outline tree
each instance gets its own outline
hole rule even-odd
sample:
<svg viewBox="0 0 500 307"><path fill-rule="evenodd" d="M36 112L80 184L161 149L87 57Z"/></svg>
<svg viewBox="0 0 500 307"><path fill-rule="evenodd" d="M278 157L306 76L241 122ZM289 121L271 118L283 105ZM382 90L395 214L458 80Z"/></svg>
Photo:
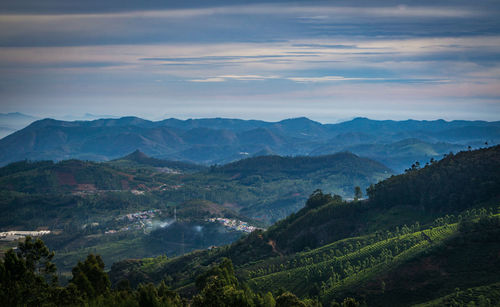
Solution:
<svg viewBox="0 0 500 307"><path fill-rule="evenodd" d="M145 285L140 285L138 291L138 298L139 306L146 307L160 307L160 302L158 298L158 294L157 290L153 284L149 283Z"/></svg>
<svg viewBox="0 0 500 307"><path fill-rule="evenodd" d="M263 300L263 306L266 307L274 307L276 306L276 302L271 292L268 292L264 295Z"/></svg>
<svg viewBox="0 0 500 307"><path fill-rule="evenodd" d="M164 281L162 281L158 287L157 290L158 296L160 303L164 306L180 306L182 305L182 301L178 293L168 288Z"/></svg>
<svg viewBox="0 0 500 307"><path fill-rule="evenodd" d="M18 245L18 256L25 259L26 264L28 270L39 276L44 278L46 282L48 282L52 285L57 284L57 277L56 273L57 269L55 265L51 262L55 254L54 252L49 250L42 240L38 238L34 241L30 236L26 237L24 242L20 242Z"/></svg>
<svg viewBox="0 0 500 307"><path fill-rule="evenodd" d="M51 252L40 239L33 240L29 235L24 242L19 242L17 252L11 249L7 251L3 260L0 260L0 301L8 306L27 305L42 305L46 302L50 301L51 292L51 286L55 286L57 282L56 266L51 262L54 256L54 252Z"/></svg>
<svg viewBox="0 0 500 307"><path fill-rule="evenodd" d="M215 267L198 277L196 281L196 285L198 289L201 289L201 292L193 298L193 306L215 306L236 306L241 307L254 305L252 300L254 295L251 291L245 291L239 284L234 274L234 270L233 265L230 259L224 258L220 265Z"/></svg>
<svg viewBox="0 0 500 307"><path fill-rule="evenodd" d="M341 306L344 307L357 307L361 304L354 299L355 298L351 298L347 297L349 298L345 298Z"/></svg>
<svg viewBox="0 0 500 307"><path fill-rule="evenodd" d="M80 292L90 298L94 298L102 294L108 293L110 289L110 281L106 272L104 272L104 263L100 255L89 254L83 263L79 261L72 271L73 277L70 282L76 286Z"/></svg>
<svg viewBox="0 0 500 307"><path fill-rule="evenodd" d="M358 186L356 186L354 190L354 200L357 201L364 196L363 195L361 188Z"/></svg>
<svg viewBox="0 0 500 307"><path fill-rule="evenodd" d="M276 307L306 307L306 304L300 300L297 296L290 292L286 292L282 294L276 299Z"/></svg>
<svg viewBox="0 0 500 307"><path fill-rule="evenodd" d="M309 208L316 208L324 205L328 203L333 200L331 194L324 194L321 189L316 189L310 196L306 203L306 207Z"/></svg>

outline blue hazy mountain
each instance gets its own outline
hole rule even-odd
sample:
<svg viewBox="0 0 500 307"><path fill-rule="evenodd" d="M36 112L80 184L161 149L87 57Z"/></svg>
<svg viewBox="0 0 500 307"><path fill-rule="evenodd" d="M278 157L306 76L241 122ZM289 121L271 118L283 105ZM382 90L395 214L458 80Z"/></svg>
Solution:
<svg viewBox="0 0 500 307"><path fill-rule="evenodd" d="M39 119L35 117L21 113L17 112L11 113L0 113L0 139L16 131L25 127L31 123Z"/></svg>
<svg viewBox="0 0 500 307"><path fill-rule="evenodd" d="M35 160L60 160L72 158L100 161L115 159L138 149L151 157L205 164L222 164L266 152L285 156L308 155L323 155L343 151L348 151L380 161L395 171L401 171L416 161L424 163L432 158L437 159L450 152L479 147L500 143L500 122L470 121L446 121L442 120L426 121L408 120L404 121L374 120L359 118L336 124L322 124L303 117L271 122L222 118L150 121L136 117L117 118L86 121L65 121L50 119L39 120L26 127L0 140L0 164L4 165L10 162L26 159Z"/></svg>

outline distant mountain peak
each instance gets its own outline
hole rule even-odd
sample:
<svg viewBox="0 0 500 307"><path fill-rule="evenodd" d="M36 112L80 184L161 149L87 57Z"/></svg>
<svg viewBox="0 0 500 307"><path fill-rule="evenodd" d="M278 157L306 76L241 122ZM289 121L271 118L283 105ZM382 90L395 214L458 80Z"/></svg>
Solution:
<svg viewBox="0 0 500 307"><path fill-rule="evenodd" d="M138 149L135 150L135 151L121 159L136 161L146 159L147 159L151 158L144 153Z"/></svg>
<svg viewBox="0 0 500 307"><path fill-rule="evenodd" d="M291 118L282 120L277 123L283 124L281 123L308 123L321 124L317 122L310 119L306 117L297 117L295 118Z"/></svg>
<svg viewBox="0 0 500 307"><path fill-rule="evenodd" d="M9 118L9 117L16 118L35 119L36 119L36 117L22 113L18 112L11 112L9 113L0 113L0 118L4 118L2 117Z"/></svg>
<svg viewBox="0 0 500 307"><path fill-rule="evenodd" d="M369 118L365 117L356 117L351 120L369 120Z"/></svg>

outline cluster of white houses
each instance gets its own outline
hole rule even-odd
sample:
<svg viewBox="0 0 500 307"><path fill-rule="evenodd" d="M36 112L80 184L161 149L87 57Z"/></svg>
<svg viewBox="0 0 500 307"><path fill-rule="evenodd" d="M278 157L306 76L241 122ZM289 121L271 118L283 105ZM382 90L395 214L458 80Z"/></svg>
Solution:
<svg viewBox="0 0 500 307"><path fill-rule="evenodd" d="M51 233L51 231L49 230L40 230L38 231L14 231L0 232L0 240L7 241L14 241L19 239L23 239L27 236L37 237L40 236L46 235Z"/></svg>
<svg viewBox="0 0 500 307"><path fill-rule="evenodd" d="M230 229L249 233L260 228L250 225L246 222L241 221L239 220L224 218L210 218L206 221L213 222L218 222L222 224L226 227Z"/></svg>

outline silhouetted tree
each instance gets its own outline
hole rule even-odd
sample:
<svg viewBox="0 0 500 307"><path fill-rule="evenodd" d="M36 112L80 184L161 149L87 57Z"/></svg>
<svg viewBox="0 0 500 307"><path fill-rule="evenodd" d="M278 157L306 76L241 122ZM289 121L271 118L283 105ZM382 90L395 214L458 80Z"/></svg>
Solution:
<svg viewBox="0 0 500 307"><path fill-rule="evenodd" d="M89 254L83 263L79 261L75 267L72 270L73 277L69 282L75 284L79 291L87 297L90 298L94 298L102 294L109 292L110 288L110 281L108 276L104 270L104 263L100 255Z"/></svg>
<svg viewBox="0 0 500 307"><path fill-rule="evenodd" d="M331 194L324 194L321 189L316 189L310 196L306 203L306 207L311 208L316 208L326 204L331 201L333 200Z"/></svg>
<svg viewBox="0 0 500 307"><path fill-rule="evenodd" d="M7 306L16 306L20 305L37 306L42 305L50 300L50 294L51 286L55 286L57 282L56 270L56 266L51 262L54 256L54 252L52 252L47 248L42 240L38 239L34 240L28 236L23 242L19 242L17 252L12 249L7 251L3 260L0 260L0 301Z"/></svg>
<svg viewBox="0 0 500 307"><path fill-rule="evenodd" d="M358 186L356 186L354 190L354 200L356 201L363 197L363 194L361 188Z"/></svg>

